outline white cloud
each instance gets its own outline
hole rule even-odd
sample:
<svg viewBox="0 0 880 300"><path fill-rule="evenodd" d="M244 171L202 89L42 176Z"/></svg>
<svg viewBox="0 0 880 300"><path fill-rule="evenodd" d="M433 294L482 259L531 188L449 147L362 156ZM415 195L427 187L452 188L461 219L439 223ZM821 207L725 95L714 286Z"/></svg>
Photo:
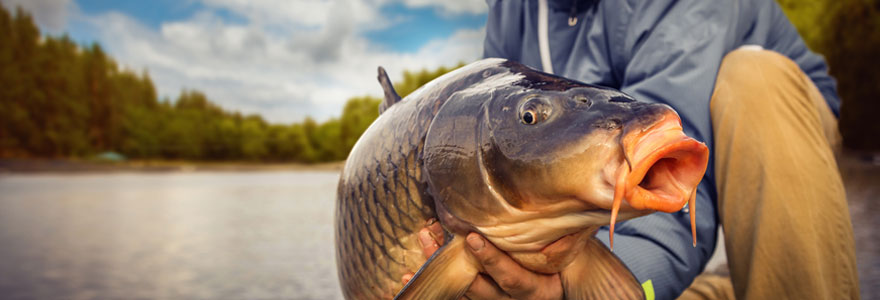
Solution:
<svg viewBox="0 0 880 300"><path fill-rule="evenodd" d="M239 0L200 0L206 7L222 8L242 16L257 26L273 26L293 28L313 28L320 27L337 22L352 22L372 28L381 28L387 24L381 21L377 8L388 0Z"/></svg>
<svg viewBox="0 0 880 300"><path fill-rule="evenodd" d="M250 20L276 24L284 24L312 26L320 26L327 18L327 14L331 12L332 1L287 0L201 0L205 5L215 7L221 7L240 14L246 17Z"/></svg>
<svg viewBox="0 0 880 300"><path fill-rule="evenodd" d="M15 11L16 7L20 7L26 11L30 12L38 25L47 30L53 33L58 33L64 30L67 23L69 11L73 10L75 5L71 0L2 0L2 4L11 12Z"/></svg>
<svg viewBox="0 0 880 300"><path fill-rule="evenodd" d="M409 7L435 7L440 9L442 13L449 15L454 15L466 13L469 14L478 14L487 12L487 7L484 1L472 0L449 0L445 1L427 0L402 0Z"/></svg>
<svg viewBox="0 0 880 300"><path fill-rule="evenodd" d="M187 20L164 23L156 30L143 25L125 14L113 13L85 17L99 29L100 41L119 62L135 69L147 68L161 94L174 98L183 87L201 90L223 107L249 113L259 113L272 122L298 121L308 115L322 120L339 114L344 103L349 97L367 94L379 96L383 93L376 79L376 66L383 65L394 79L399 79L402 71L453 65L461 61L469 62L478 59L481 53L483 33L482 29L463 29L448 37L430 41L415 53L394 53L371 44L359 34L368 28L387 25L372 0L324 1L270 1L204 0L215 7L223 7L245 16L249 21L242 24L226 22L210 7Z"/></svg>

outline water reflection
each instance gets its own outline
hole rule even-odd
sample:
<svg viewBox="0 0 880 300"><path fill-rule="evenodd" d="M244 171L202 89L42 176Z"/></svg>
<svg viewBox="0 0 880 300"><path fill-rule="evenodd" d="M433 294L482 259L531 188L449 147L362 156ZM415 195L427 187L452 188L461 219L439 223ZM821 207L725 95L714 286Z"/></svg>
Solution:
<svg viewBox="0 0 880 300"><path fill-rule="evenodd" d="M206 298L278 298L325 299L340 298L334 263L332 222L337 174L318 172L250 172L200 173L153 173L70 175L0 175L0 264L0 293L3 297L42 299L65 298L172 298L183 299Z"/></svg>

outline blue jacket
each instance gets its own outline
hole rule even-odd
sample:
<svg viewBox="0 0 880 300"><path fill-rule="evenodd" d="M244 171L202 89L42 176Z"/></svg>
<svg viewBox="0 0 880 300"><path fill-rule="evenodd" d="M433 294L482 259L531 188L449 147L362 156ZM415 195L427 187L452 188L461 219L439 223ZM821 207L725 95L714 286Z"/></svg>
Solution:
<svg viewBox="0 0 880 300"><path fill-rule="evenodd" d="M584 82L617 88L641 101L666 103L677 110L682 117L685 133L713 147L709 104L720 62L725 54L743 45L756 45L781 53L796 62L818 87L833 112L839 115L839 102L834 81L828 74L823 58L809 51L793 27L774 0L697 1L693 0L607 0L603 1L541 0L488 0L489 10L484 49L484 57L499 57L519 61L534 68ZM678 296L704 268L716 245L717 223L714 157L710 157L709 168L698 189L697 212L698 247L692 248L688 214L683 211L671 214L658 213L618 224L615 234L615 252L633 272L641 283L651 279L655 295L660 299L672 299ZM606 228L597 235L607 244L608 233ZM545 56L542 60L542 38L546 41Z"/></svg>

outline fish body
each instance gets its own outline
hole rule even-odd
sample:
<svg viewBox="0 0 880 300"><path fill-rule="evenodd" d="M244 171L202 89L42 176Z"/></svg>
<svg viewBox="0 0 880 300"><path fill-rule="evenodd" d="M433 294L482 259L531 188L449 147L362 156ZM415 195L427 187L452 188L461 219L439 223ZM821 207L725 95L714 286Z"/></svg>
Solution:
<svg viewBox="0 0 880 300"><path fill-rule="evenodd" d="M590 85L535 71L516 62L499 59L485 59L458 69L432 81L405 98L400 100L381 67L379 79L385 90L385 99L380 108L381 114L356 143L341 174L337 192L336 221L336 255L340 282L346 299L458 299L482 268L463 248L463 237L473 231L481 234L523 266L536 272L561 274L567 299L644 297L639 284L621 262L593 236L598 227L657 211L675 212L692 198L705 169L709 153L704 145L683 135L677 114L665 105L641 103L614 89ZM424 258L416 236L427 220L437 218L448 235L446 242L429 260ZM400 280L404 274L419 271L405 287Z"/></svg>

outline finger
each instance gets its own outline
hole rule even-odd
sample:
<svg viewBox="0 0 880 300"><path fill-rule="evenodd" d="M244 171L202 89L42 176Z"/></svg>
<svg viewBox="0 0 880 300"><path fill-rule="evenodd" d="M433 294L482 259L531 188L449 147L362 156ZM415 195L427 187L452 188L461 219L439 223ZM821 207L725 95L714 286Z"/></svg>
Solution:
<svg viewBox="0 0 880 300"><path fill-rule="evenodd" d="M515 298L520 298L532 294L536 288L536 285L538 281L535 274L521 266L513 260L505 253L497 249L495 246L483 239L481 235L474 233L470 233L466 239L469 249L474 255L484 268L486 272L503 291Z"/></svg>
<svg viewBox="0 0 880 300"><path fill-rule="evenodd" d="M430 258L439 248L439 245L431 235L430 230L426 228L422 228L418 234L418 239L421 246L423 254L426 259Z"/></svg>
<svg viewBox="0 0 880 300"><path fill-rule="evenodd" d="M472 283L465 295L469 299L473 300L508 299L512 298L499 288L497 284L485 275L479 274Z"/></svg>
<svg viewBox="0 0 880 300"><path fill-rule="evenodd" d="M404 274L401 279L403 284L404 285L405 285L414 277L414 273L406 273L408 274Z"/></svg>
<svg viewBox="0 0 880 300"><path fill-rule="evenodd" d="M432 236L437 243L438 244L443 246L445 238L445 233L440 223L436 219L432 218L428 220L426 228L429 230Z"/></svg>

